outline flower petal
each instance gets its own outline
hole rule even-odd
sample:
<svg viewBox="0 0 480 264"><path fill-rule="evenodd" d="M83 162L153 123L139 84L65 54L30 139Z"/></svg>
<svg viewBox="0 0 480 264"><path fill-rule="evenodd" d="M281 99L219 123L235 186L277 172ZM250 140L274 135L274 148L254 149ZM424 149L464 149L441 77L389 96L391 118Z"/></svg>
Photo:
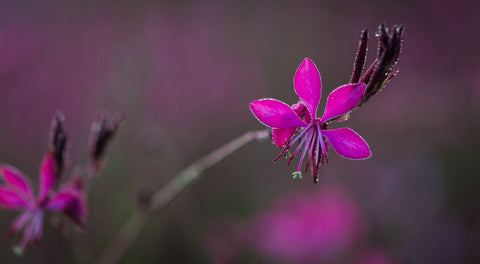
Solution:
<svg viewBox="0 0 480 264"><path fill-rule="evenodd" d="M75 197L76 199L73 200L69 207L64 210L64 213L71 218L72 222L73 221L82 228L85 229L87 228L87 207L84 195L80 195Z"/></svg>
<svg viewBox="0 0 480 264"><path fill-rule="evenodd" d="M290 127L288 128L273 128L272 131L272 138L276 145L280 148L284 147L289 141L294 133L296 129L296 127Z"/></svg>
<svg viewBox="0 0 480 264"><path fill-rule="evenodd" d="M32 243L34 238L33 235L34 227L34 223L32 220L31 222L27 224L23 232L23 235L19 243L14 248L14 252L19 255L23 255L25 249L27 245Z"/></svg>
<svg viewBox="0 0 480 264"><path fill-rule="evenodd" d="M29 179L23 175L20 171L13 167L4 165L6 166L0 166L0 170L6 183L22 191L31 199L33 199L33 193L31 189L31 185Z"/></svg>
<svg viewBox="0 0 480 264"><path fill-rule="evenodd" d="M322 117L320 122L322 123L330 119L347 113L353 109L360 101L365 91L366 87L364 83L355 83L353 84L347 84L339 87L332 91L328 97L326 106L325 111Z"/></svg>
<svg viewBox="0 0 480 264"><path fill-rule="evenodd" d="M322 134L327 138L333 148L337 153L343 157L356 160L361 159L366 159L371 156L371 152L367 143L363 138L354 131L348 128L338 128L340 129L326 130L322 130Z"/></svg>
<svg viewBox="0 0 480 264"><path fill-rule="evenodd" d="M60 189L49 201L46 206L46 209L65 213L68 216L77 224L82 228L86 228L87 207L85 198L80 181L74 181L74 183L66 186Z"/></svg>
<svg viewBox="0 0 480 264"><path fill-rule="evenodd" d="M322 87L320 74L317 68L311 59L305 58L298 68L295 74L294 81L294 88L296 93L305 104L309 111L312 118L315 118L318 105L320 100Z"/></svg>
<svg viewBox="0 0 480 264"><path fill-rule="evenodd" d="M250 103L250 109L257 119L263 124L270 127L275 128L300 127L298 126L304 127L308 125L299 117L297 115L294 110L291 109L290 106L281 101L274 99L261 99Z"/></svg>
<svg viewBox="0 0 480 264"><path fill-rule="evenodd" d="M63 192L58 194L47 204L47 209L55 211L63 212L68 216L77 224L84 229L86 226L86 220L87 212L86 205L84 197L79 195L75 195L74 193Z"/></svg>
<svg viewBox="0 0 480 264"><path fill-rule="evenodd" d="M310 123L311 121L311 116L309 112L309 111L301 100L297 103L292 105L291 108L291 109L295 111L298 116L307 123Z"/></svg>
<svg viewBox="0 0 480 264"><path fill-rule="evenodd" d="M18 216L15 219L6 235L8 237L12 236L14 234L23 228L27 222L28 221L32 218L32 211L28 210L27 210L23 212Z"/></svg>
<svg viewBox="0 0 480 264"><path fill-rule="evenodd" d="M44 211L42 210L38 210L35 214L31 224L33 225L32 236L32 240L34 243L38 243L40 240L42 235L43 217Z"/></svg>
<svg viewBox="0 0 480 264"><path fill-rule="evenodd" d="M52 154L48 153L46 157L44 159L41 167L40 176L40 187L39 200L43 200L49 193L54 186L56 181L56 166L54 158Z"/></svg>
<svg viewBox="0 0 480 264"><path fill-rule="evenodd" d="M2 206L7 209L20 209L27 208L28 206L28 202L29 202L21 191L17 190L13 190L7 187L1 186L0 187L0 206Z"/></svg>
<svg viewBox="0 0 480 264"><path fill-rule="evenodd" d="M73 194L63 191L55 194L48 202L46 206L46 209L60 212L67 209L66 208L73 202L73 200L77 199Z"/></svg>

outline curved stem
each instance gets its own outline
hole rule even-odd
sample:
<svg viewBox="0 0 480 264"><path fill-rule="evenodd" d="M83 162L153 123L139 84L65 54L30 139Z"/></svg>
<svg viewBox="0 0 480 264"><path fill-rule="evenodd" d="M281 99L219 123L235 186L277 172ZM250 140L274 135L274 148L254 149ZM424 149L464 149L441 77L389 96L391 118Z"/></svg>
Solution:
<svg viewBox="0 0 480 264"><path fill-rule="evenodd" d="M116 263L121 260L128 249L133 244L154 214L159 212L170 204L174 198L188 186L193 184L201 178L203 172L221 161L250 142L255 140L259 141L267 139L270 135L268 130L263 130L259 131L250 131L233 140L200 159L194 162L180 172L174 177L163 187L153 194L147 209L138 209L134 212L123 226L119 232L106 247L101 253L94 263L100 263L105 264Z"/></svg>

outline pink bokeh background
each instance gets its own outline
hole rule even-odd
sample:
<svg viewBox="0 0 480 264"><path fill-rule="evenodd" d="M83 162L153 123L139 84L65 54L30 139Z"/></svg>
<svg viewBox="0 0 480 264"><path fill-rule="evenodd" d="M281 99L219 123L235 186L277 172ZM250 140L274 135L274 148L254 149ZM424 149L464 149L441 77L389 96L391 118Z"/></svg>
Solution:
<svg viewBox="0 0 480 264"><path fill-rule="evenodd" d="M251 144L208 171L202 180L182 194L161 215L156 216L126 255L122 263L135 263L140 259L145 263L213 263L222 251L211 250L218 236L222 246L232 251L232 263L310 263L479 263L480 209L478 156L480 123L480 39L477 15L480 5L473 1L298 1L99 1L54 0L45 2L1 1L0 7L0 161L21 168L36 185L37 170L46 148L51 118L57 109L64 112L70 140L69 153L70 169L87 160L87 142L91 123L99 111L122 111L128 118L109 150L105 171L92 187L89 199L89 231L84 233L73 230L66 235L46 218L42 242L20 259L10 251L15 239L0 240L0 263L87 263L103 249L134 209L139 191L158 188L192 161L247 131L263 128L247 109L252 100L267 97L278 98L292 105L297 100L293 90L293 74L304 57L314 60L321 73L325 96L333 89L349 80L358 39L362 28L370 29L369 63L377 50L373 34L379 23L402 24L406 27L405 44L398 66L400 72L381 93L353 114L347 125L362 135L372 148L373 156L364 162L343 159L331 151L328 164L320 169L320 183L313 185L309 179L293 180L285 161L271 162L279 151L268 142ZM1 210L0 215L0 232L6 232L16 213ZM299 240L290 247L283 246L276 227ZM238 232L264 234L254 242L250 236L232 240ZM316 246L323 249L316 254L308 255ZM329 232L340 232L338 238L331 238ZM325 226L327 231L307 232ZM303 224L305 218L314 219L313 223Z"/></svg>

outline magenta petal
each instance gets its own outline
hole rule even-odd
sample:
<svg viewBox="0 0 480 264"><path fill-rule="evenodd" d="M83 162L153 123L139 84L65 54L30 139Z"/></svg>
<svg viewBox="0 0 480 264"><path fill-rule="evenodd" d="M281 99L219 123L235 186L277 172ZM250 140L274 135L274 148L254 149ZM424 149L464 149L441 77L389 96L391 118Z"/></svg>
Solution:
<svg viewBox="0 0 480 264"><path fill-rule="evenodd" d="M48 153L46 157L44 159L41 167L40 176L40 188L39 199L41 200L45 198L53 187L54 187L56 180L56 167L54 159L52 154Z"/></svg>
<svg viewBox="0 0 480 264"><path fill-rule="evenodd" d="M0 186L0 206L3 206L4 208L11 209L20 209L27 208L29 202L30 201L26 200L25 194L18 190L13 190L3 186Z"/></svg>
<svg viewBox="0 0 480 264"><path fill-rule="evenodd" d="M330 119L347 113L353 109L360 101L365 91L366 87L364 83L355 83L353 84L347 84L339 87L330 93L328 97L326 106L325 111L322 117L320 122L322 123Z"/></svg>
<svg viewBox="0 0 480 264"><path fill-rule="evenodd" d="M303 103L304 102L299 102L291 106L292 110L294 110L299 117L307 123L310 123L311 119L311 117L309 111Z"/></svg>
<svg viewBox="0 0 480 264"><path fill-rule="evenodd" d="M82 194L82 196L76 196L76 197L70 205L64 212L67 215L78 225L82 228L85 229L87 228L87 221L86 223L87 215L87 208L85 198Z"/></svg>
<svg viewBox="0 0 480 264"><path fill-rule="evenodd" d="M7 237L11 236L12 235L17 232L24 227L28 220L30 220L32 216L32 212L29 210L27 210L23 212L18 216L16 217L9 230L7 233Z"/></svg>
<svg viewBox="0 0 480 264"><path fill-rule="evenodd" d="M290 106L281 101L274 99L261 99L250 103L250 109L257 119L263 124L270 127L275 128L300 127L298 126L304 127L308 125L299 117L297 115L294 110L291 109Z"/></svg>
<svg viewBox="0 0 480 264"><path fill-rule="evenodd" d="M85 201L83 196L75 193L63 192L64 193L59 193L47 204L47 209L55 211L63 212L73 220L77 224L83 228L87 227L86 226L86 221L87 211Z"/></svg>
<svg viewBox="0 0 480 264"><path fill-rule="evenodd" d="M296 93L304 103L308 109L310 113L312 118L315 118L318 105L320 100L321 94L321 79L320 74L317 68L311 59L305 58L304 60L298 68L295 74L294 81L294 88Z"/></svg>
<svg viewBox="0 0 480 264"><path fill-rule="evenodd" d="M290 140L296 129L295 127L292 127L288 128L273 128L272 131L272 138L276 145L280 148L284 147Z"/></svg>
<svg viewBox="0 0 480 264"><path fill-rule="evenodd" d="M79 182L75 182L65 187L64 187L51 198L46 206L47 210L59 211L64 213L68 216L77 224L82 228L86 228L87 207L81 184Z"/></svg>
<svg viewBox="0 0 480 264"><path fill-rule="evenodd" d="M49 210L58 211L62 211L66 209L75 199L77 199L74 195L67 192L60 192L56 194L47 202L46 208Z"/></svg>
<svg viewBox="0 0 480 264"><path fill-rule="evenodd" d="M322 134L327 138L333 148L337 153L343 157L356 160L361 159L366 159L371 156L371 152L367 143L363 138L354 131L348 128L338 128L340 129L326 130L322 130Z"/></svg>
<svg viewBox="0 0 480 264"><path fill-rule="evenodd" d="M30 186L31 186L29 179L23 175L20 171L13 167L9 166L2 166L0 169L1 172L5 181L10 185L21 190L26 194L27 194L29 198L33 199L33 193Z"/></svg>
<svg viewBox="0 0 480 264"><path fill-rule="evenodd" d="M34 238L33 236L34 234L34 227L35 229L34 223L32 220L31 222L27 224L23 232L23 235L20 241L17 246L17 249L14 249L19 252L17 253L23 254L23 252L25 248L27 245L32 243Z"/></svg>
<svg viewBox="0 0 480 264"><path fill-rule="evenodd" d="M38 243L40 240L42 235L43 217L44 212L42 210L38 210L35 214L33 219L32 222L33 227L32 233L33 231L32 238L33 242Z"/></svg>

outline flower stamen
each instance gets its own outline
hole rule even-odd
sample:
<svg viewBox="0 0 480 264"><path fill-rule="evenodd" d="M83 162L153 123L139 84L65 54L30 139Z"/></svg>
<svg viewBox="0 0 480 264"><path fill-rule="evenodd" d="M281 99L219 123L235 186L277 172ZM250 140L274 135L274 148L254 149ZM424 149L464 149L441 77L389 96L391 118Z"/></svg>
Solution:
<svg viewBox="0 0 480 264"><path fill-rule="evenodd" d="M305 144L302 154L300 158L299 165L298 163L297 171L301 171L301 166L303 162L303 160L308 148L308 146L309 145ZM307 135L306 135L302 141L306 141L307 137L309 139L311 139L313 131L309 131Z"/></svg>
<svg viewBox="0 0 480 264"><path fill-rule="evenodd" d="M311 128L312 124L310 124L301 131L299 135L295 137L292 141L288 143L282 151L273 161L275 162L286 153L289 148L298 140L304 135L307 131L308 130ZM295 153L291 156L295 156L296 152Z"/></svg>

